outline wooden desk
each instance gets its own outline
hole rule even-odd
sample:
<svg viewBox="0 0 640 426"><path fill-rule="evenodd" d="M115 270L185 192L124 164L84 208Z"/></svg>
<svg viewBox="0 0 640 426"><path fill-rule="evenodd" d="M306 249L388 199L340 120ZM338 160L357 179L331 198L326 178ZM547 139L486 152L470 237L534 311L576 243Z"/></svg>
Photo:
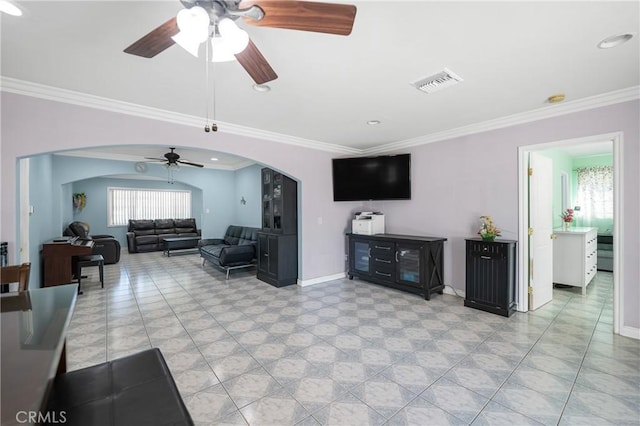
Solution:
<svg viewBox="0 0 640 426"><path fill-rule="evenodd" d="M77 292L77 284L35 289L20 293L8 294L0 298L1 348L1 381L2 395L0 408L2 425L16 425L33 424L26 420L29 412L44 412L43 405L47 400L47 394L55 375L66 370L66 358L65 349L66 335L76 302Z"/></svg>

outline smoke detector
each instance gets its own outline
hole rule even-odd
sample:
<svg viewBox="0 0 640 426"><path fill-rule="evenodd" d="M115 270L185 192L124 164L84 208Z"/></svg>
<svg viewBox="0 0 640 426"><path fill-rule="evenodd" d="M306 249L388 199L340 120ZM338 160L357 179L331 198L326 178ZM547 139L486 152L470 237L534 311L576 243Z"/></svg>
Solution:
<svg viewBox="0 0 640 426"><path fill-rule="evenodd" d="M421 79L409 84L426 93L432 93L438 91L456 84L459 82L463 81L463 79L445 67L441 72Z"/></svg>

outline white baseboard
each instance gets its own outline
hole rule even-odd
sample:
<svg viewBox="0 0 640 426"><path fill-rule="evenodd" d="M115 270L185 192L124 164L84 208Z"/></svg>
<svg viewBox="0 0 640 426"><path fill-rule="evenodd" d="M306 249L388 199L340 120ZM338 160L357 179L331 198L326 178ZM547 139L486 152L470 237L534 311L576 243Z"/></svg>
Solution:
<svg viewBox="0 0 640 426"><path fill-rule="evenodd" d="M303 287L330 281L341 279L346 277L346 272L320 277L307 280L298 280L297 285Z"/></svg>
<svg viewBox="0 0 640 426"><path fill-rule="evenodd" d="M640 328L638 328L627 326L622 326L620 329L620 335L638 340L640 340Z"/></svg>

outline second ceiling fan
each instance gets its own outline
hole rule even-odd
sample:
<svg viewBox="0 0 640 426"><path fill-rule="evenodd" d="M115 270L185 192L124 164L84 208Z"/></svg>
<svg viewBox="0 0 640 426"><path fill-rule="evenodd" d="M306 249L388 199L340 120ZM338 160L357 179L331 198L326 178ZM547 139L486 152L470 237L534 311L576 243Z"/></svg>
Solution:
<svg viewBox="0 0 640 426"><path fill-rule="evenodd" d="M193 49L186 48L196 56L199 43L211 37L215 56L216 42L227 38L227 34L244 34L245 39L240 51L232 51L233 55L257 84L264 84L278 77L263 55L245 33L236 26L234 21L241 17L249 25L299 30L340 35L350 35L356 14L356 7L352 5L342 4L289 0L180 0L185 7L177 16L170 19L125 49L124 52L142 57L151 58L177 42L184 46L181 42L181 38L194 35L201 40ZM214 30L210 32L210 25Z"/></svg>
<svg viewBox="0 0 640 426"><path fill-rule="evenodd" d="M170 146L170 152L165 153L164 158L148 157L144 157L151 162L164 162L167 167L175 166L179 166L181 164L202 168L205 167L201 164L200 164L185 160L180 160L181 156L174 152L176 148Z"/></svg>

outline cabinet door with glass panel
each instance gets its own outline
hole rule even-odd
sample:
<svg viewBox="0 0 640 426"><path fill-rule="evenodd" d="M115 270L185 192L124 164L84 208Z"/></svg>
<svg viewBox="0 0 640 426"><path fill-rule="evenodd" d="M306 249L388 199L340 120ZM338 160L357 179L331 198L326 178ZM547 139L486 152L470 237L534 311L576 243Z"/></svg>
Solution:
<svg viewBox="0 0 640 426"><path fill-rule="evenodd" d="M263 229L271 229L273 226L273 187L272 183L273 179L273 174L271 170L267 169L262 169L262 225Z"/></svg>
<svg viewBox="0 0 640 426"><path fill-rule="evenodd" d="M371 274L371 245L370 241L357 239L358 238L350 238L349 241L350 246L349 249L350 256L349 261L349 271L359 274ZM353 275L349 273L349 278L352 279Z"/></svg>
<svg viewBox="0 0 640 426"><path fill-rule="evenodd" d="M297 183L293 180L282 174L271 169L266 168L262 170L262 227L264 232L283 234L293 234L297 233Z"/></svg>
<svg viewBox="0 0 640 426"><path fill-rule="evenodd" d="M423 267L422 263L424 247L422 244L415 244L400 242L395 245L396 250L395 254L396 268L396 281L408 285L420 288L422 285L422 281Z"/></svg>

